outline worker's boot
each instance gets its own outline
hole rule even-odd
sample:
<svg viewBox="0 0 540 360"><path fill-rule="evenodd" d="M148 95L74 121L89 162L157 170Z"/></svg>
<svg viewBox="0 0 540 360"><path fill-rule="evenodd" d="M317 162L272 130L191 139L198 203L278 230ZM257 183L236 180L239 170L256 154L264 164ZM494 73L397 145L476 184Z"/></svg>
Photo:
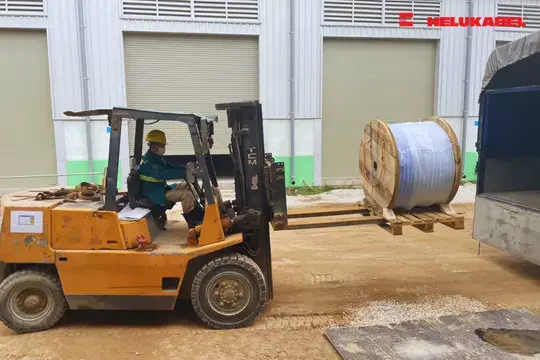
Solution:
<svg viewBox="0 0 540 360"><path fill-rule="evenodd" d="M166 225L168 220L167 217L166 213L163 213L163 214L159 216L158 221L159 226L162 230L166 230L165 225Z"/></svg>
<svg viewBox="0 0 540 360"><path fill-rule="evenodd" d="M199 205L196 205L192 211L188 213L184 213L183 216L187 223L189 228L194 228L198 225L202 224L204 216L204 212L203 208Z"/></svg>

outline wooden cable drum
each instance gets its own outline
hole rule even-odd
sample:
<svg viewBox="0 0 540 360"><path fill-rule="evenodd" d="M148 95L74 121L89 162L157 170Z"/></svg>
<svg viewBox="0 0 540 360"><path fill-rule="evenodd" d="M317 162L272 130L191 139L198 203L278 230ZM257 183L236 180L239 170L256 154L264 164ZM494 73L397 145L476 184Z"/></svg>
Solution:
<svg viewBox="0 0 540 360"><path fill-rule="evenodd" d="M366 126L361 140L359 166L361 175L360 180L367 201L380 210L385 209L402 209L409 210L415 207L427 207L435 205L450 203L458 190L462 175L461 164L462 160L459 144L455 133L449 123L443 119L436 117L432 117L416 121L389 125L380 120L373 120Z"/></svg>

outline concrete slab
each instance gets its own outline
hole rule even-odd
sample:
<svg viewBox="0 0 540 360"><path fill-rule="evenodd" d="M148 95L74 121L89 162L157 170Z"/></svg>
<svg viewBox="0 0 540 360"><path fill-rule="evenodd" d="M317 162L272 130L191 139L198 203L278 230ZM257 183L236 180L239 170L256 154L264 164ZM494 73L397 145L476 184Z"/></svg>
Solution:
<svg viewBox="0 0 540 360"><path fill-rule="evenodd" d="M540 328L540 318L532 313L522 309L506 309L454 316L444 316L437 318L411 321L389 326L347 327L326 329L325 334L342 358L347 360L358 359L422 359L426 360L437 359L451 360L456 359L496 359L500 360L526 358L530 358L518 354L519 348L513 353L501 349L482 340L475 332L484 333L486 329L533 330L537 332ZM514 345L520 341L514 341Z"/></svg>

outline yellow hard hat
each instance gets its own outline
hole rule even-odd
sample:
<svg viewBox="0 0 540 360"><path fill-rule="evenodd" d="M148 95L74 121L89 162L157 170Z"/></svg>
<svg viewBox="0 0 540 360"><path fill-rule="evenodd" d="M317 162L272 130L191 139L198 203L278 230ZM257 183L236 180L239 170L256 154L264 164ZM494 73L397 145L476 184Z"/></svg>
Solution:
<svg viewBox="0 0 540 360"><path fill-rule="evenodd" d="M146 138L146 142L155 143L157 143L167 145L167 143L166 136L164 132L160 130L152 130L147 134Z"/></svg>

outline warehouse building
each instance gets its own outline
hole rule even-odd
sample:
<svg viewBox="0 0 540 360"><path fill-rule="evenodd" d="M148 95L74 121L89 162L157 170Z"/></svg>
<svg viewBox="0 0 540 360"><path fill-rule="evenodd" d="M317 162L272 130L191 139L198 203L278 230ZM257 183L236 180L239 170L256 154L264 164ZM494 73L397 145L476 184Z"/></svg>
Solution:
<svg viewBox="0 0 540 360"><path fill-rule="evenodd" d="M493 48L540 29L540 1L529 0L263 0L1 0L0 5L0 72L2 99L0 129L4 150L0 156L0 176L60 174L56 177L32 177L0 180L0 187L11 188L74 184L89 179L88 172L102 172L107 163L108 133L105 119L75 119L64 117L63 111L122 106L215 114L214 104L220 102L259 99L263 105L266 150L286 163L289 184L358 184L358 158L360 137L364 127L370 120L407 121L436 114L450 121L464 147L467 179L474 179L476 130L478 115L478 95L486 61ZM527 28L478 28L450 27L426 27L427 16L523 16ZM168 155L186 156L192 152L186 128L163 124L170 140ZM229 134L224 113L217 113L221 118L216 128L215 150L217 162L227 165ZM121 182L128 171L134 126L125 123L122 131ZM414 27L399 27L399 12L414 12Z"/></svg>

